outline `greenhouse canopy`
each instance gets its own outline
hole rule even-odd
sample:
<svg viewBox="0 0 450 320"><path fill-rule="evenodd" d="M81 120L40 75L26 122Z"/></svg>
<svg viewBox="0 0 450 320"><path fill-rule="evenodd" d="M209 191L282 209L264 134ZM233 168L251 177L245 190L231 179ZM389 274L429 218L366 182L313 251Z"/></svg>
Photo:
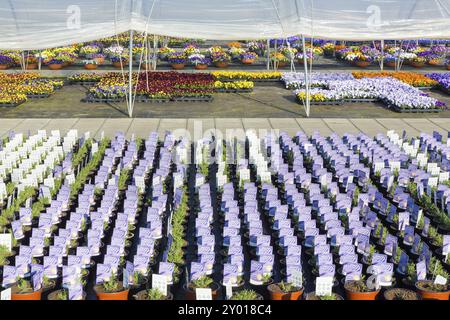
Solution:
<svg viewBox="0 0 450 320"><path fill-rule="evenodd" d="M449 38L450 22L450 0L287 0L38 0L0 0L0 48L25 50L46 48L93 40L132 30L165 36L223 40L232 40L282 38L301 34L309 37L348 40L414 39L421 38Z"/></svg>

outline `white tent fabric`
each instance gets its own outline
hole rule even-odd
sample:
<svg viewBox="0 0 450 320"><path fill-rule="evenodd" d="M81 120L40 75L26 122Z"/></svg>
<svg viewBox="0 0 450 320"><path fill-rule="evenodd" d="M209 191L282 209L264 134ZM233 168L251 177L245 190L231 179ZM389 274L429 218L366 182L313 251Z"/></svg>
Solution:
<svg viewBox="0 0 450 320"><path fill-rule="evenodd" d="M0 0L0 49L40 49L93 40L127 31L131 29L158 35L221 40L282 38L302 34L319 38L346 40L367 40L433 38L450 38L450 0L242 0L38 0Z"/></svg>

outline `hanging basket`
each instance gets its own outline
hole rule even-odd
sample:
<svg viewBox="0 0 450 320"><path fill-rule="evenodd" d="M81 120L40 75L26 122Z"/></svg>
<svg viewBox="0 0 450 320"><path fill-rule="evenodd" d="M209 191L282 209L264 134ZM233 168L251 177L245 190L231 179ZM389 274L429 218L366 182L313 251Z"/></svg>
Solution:
<svg viewBox="0 0 450 320"><path fill-rule="evenodd" d="M101 65L102 64L104 63L105 59L106 58L94 58L93 60L97 62L97 64Z"/></svg>
<svg viewBox="0 0 450 320"><path fill-rule="evenodd" d="M9 65L5 64L0 64L0 70L5 70L9 68Z"/></svg>
<svg viewBox="0 0 450 320"><path fill-rule="evenodd" d="M63 68L63 64L49 64L48 67L51 70L59 70Z"/></svg>
<svg viewBox="0 0 450 320"><path fill-rule="evenodd" d="M119 61L113 62L113 66L116 68L121 69L123 65L124 66L128 64L128 61L124 60L123 59L122 63Z"/></svg>
<svg viewBox="0 0 450 320"><path fill-rule="evenodd" d="M278 68L282 68L287 66L288 62L282 61L277 61L279 62L275 62L275 63L277 67Z"/></svg>
<svg viewBox="0 0 450 320"><path fill-rule="evenodd" d="M369 66L370 64L370 62L366 61L355 61L355 65L361 68L365 68Z"/></svg>
<svg viewBox="0 0 450 320"><path fill-rule="evenodd" d="M214 63L217 68L227 68L229 64L228 62L220 61Z"/></svg>
<svg viewBox="0 0 450 320"><path fill-rule="evenodd" d="M424 63L416 62L411 61L409 64L411 64L409 65L415 68L420 68L424 67L425 64Z"/></svg>
<svg viewBox="0 0 450 320"><path fill-rule="evenodd" d="M249 65L254 63L256 61L253 59L243 59L241 60L242 64Z"/></svg>
<svg viewBox="0 0 450 320"><path fill-rule="evenodd" d="M385 66L394 68L396 67L396 63L392 61L388 62L385 62L384 64Z"/></svg>
<svg viewBox="0 0 450 320"><path fill-rule="evenodd" d="M196 66L195 64L195 69L200 70L204 70L208 68L208 65L206 64L197 64Z"/></svg>
<svg viewBox="0 0 450 320"><path fill-rule="evenodd" d="M84 67L86 70L93 70L97 69L98 66L95 64L85 64Z"/></svg>
<svg viewBox="0 0 450 320"><path fill-rule="evenodd" d="M185 65L186 64L178 63L173 63L175 64L171 64L172 69L177 70L179 70L184 69Z"/></svg>
<svg viewBox="0 0 450 320"><path fill-rule="evenodd" d="M434 59L429 61L428 60L428 64L434 66L439 64L439 60L438 59Z"/></svg>
<svg viewBox="0 0 450 320"><path fill-rule="evenodd" d="M36 63L30 63L26 65L25 69L28 70L33 70L38 68L38 64Z"/></svg>

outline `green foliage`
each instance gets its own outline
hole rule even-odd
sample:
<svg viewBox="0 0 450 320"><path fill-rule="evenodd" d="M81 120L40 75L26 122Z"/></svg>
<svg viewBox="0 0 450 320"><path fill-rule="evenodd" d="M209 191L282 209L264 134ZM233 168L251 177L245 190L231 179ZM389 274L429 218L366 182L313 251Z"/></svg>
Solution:
<svg viewBox="0 0 450 320"><path fill-rule="evenodd" d="M126 168L122 170L119 177L119 181L118 184L119 190L126 190L127 188L127 183L132 173L130 169Z"/></svg>
<svg viewBox="0 0 450 320"><path fill-rule="evenodd" d="M106 293L112 293L116 292L121 291L122 287L120 283L117 279L114 273L112 273L110 278L109 280L104 282L101 284L103 288Z"/></svg>
<svg viewBox="0 0 450 320"><path fill-rule="evenodd" d="M356 207L358 204L358 200L360 192L360 191L359 187L356 187L353 195L352 202L353 207Z"/></svg>
<svg viewBox="0 0 450 320"><path fill-rule="evenodd" d="M29 281L22 278L19 278L17 282L17 286L19 293L26 293L33 292L33 289L31 284Z"/></svg>
<svg viewBox="0 0 450 320"><path fill-rule="evenodd" d="M195 289L196 288L207 288L213 283L213 279L211 277L207 276L202 276L197 279L192 281L191 282L191 287Z"/></svg>
<svg viewBox="0 0 450 320"><path fill-rule="evenodd" d="M166 298L166 296L160 291L156 288L152 288L147 291L147 299L150 300L165 300Z"/></svg>
<svg viewBox="0 0 450 320"><path fill-rule="evenodd" d="M319 296L318 295L319 300L338 300L338 296L336 294L332 293L331 295Z"/></svg>
<svg viewBox="0 0 450 320"><path fill-rule="evenodd" d="M69 300L68 290L64 289L63 289L61 290L60 290L56 296L56 300Z"/></svg>
<svg viewBox="0 0 450 320"><path fill-rule="evenodd" d="M258 294L253 290L242 290L237 292L232 295L231 300L258 300Z"/></svg>
<svg viewBox="0 0 450 320"><path fill-rule="evenodd" d="M434 256L432 256L430 260L429 268L428 269L431 274L435 277L438 275L439 275L447 279L449 279L450 277L450 275L447 273L442 264L441 261Z"/></svg>

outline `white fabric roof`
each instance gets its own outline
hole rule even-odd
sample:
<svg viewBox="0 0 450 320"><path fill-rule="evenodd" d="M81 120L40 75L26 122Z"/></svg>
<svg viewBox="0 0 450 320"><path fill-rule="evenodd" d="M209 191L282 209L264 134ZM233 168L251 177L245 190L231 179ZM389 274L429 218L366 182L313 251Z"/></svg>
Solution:
<svg viewBox="0 0 450 320"><path fill-rule="evenodd" d="M38 0L0 0L0 49L40 49L93 40L112 35L132 29L153 34L181 37L224 40L280 38L302 34L319 38L346 40L413 39L418 38L450 38L450 0Z"/></svg>

